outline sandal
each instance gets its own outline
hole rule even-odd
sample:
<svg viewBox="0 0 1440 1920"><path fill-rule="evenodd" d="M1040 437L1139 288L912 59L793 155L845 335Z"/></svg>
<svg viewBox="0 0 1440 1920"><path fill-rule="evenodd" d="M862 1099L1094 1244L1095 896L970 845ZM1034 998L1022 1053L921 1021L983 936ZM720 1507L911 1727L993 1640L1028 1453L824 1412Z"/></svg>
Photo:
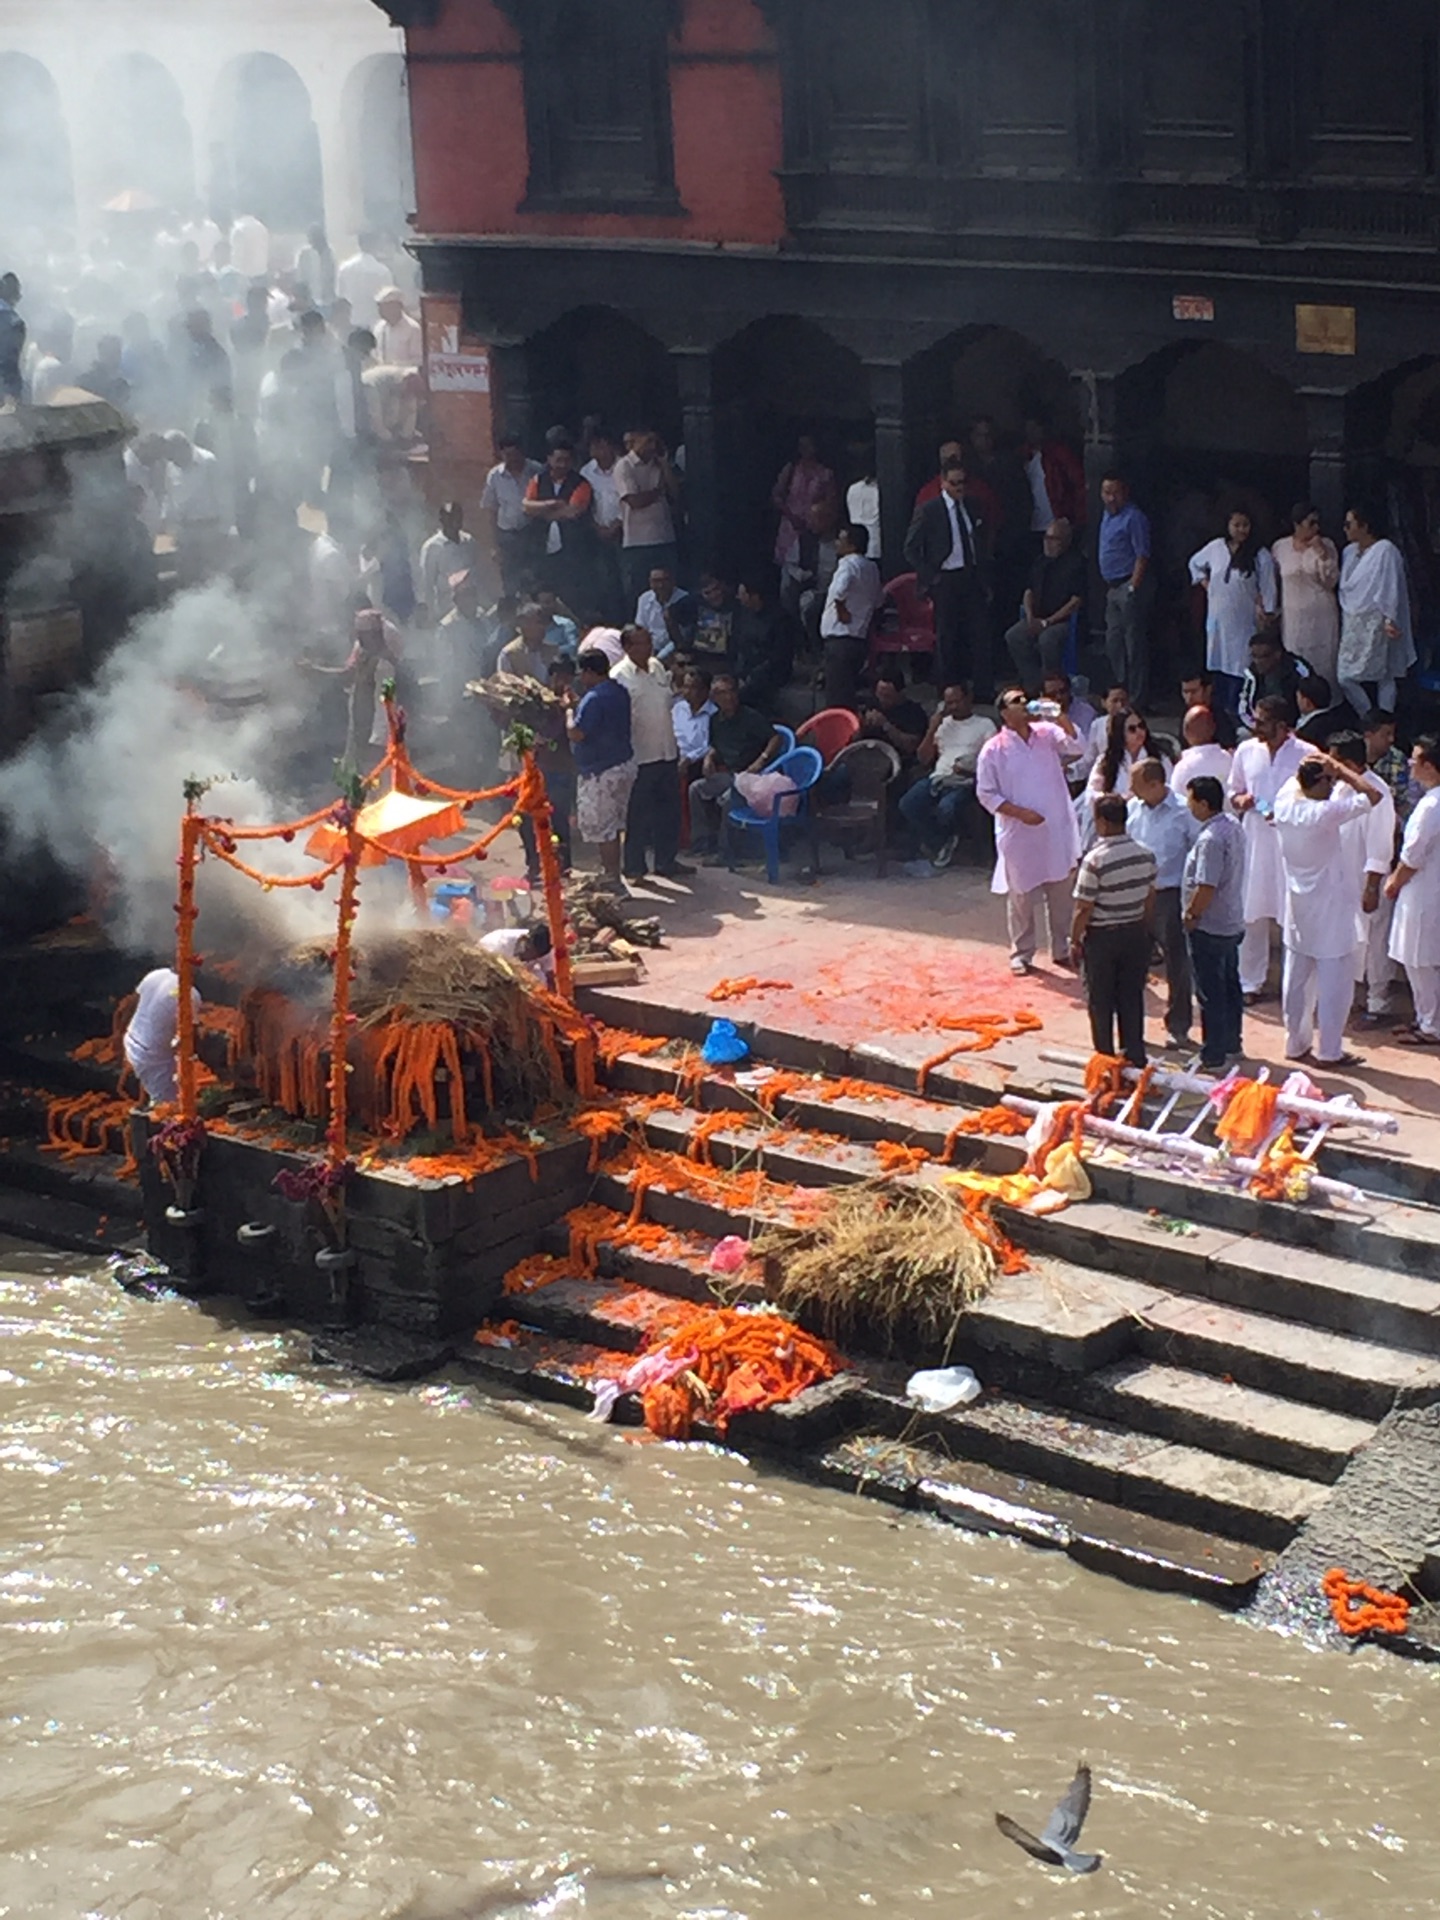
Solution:
<svg viewBox="0 0 1440 1920"><path fill-rule="evenodd" d="M1393 1037L1398 1045L1415 1047L1440 1047L1440 1037L1430 1035L1417 1028L1397 1032Z"/></svg>

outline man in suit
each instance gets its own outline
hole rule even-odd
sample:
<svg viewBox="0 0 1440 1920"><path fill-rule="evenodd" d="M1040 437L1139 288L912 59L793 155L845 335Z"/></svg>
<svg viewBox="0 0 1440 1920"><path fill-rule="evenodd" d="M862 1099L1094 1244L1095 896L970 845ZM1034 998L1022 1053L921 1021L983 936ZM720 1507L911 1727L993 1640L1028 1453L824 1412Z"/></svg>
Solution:
<svg viewBox="0 0 1440 1920"><path fill-rule="evenodd" d="M918 589L931 600L935 619L940 684L945 685L969 679L987 680L989 667L986 588L983 574L984 536L982 523L966 501L967 476L964 464L952 456L943 469L940 495L919 509L907 533L904 550L906 562L916 573Z"/></svg>

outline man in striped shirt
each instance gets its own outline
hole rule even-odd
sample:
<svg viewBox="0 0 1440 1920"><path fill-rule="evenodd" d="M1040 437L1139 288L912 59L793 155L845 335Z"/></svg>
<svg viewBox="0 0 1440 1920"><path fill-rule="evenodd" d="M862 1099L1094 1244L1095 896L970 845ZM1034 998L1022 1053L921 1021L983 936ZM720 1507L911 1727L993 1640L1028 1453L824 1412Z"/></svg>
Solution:
<svg viewBox="0 0 1440 1920"><path fill-rule="evenodd" d="M1117 1021L1121 1051L1131 1066L1145 1066L1144 1000L1157 865L1154 853L1131 840L1127 832L1127 801L1121 794L1102 795L1093 805L1097 841L1080 863L1074 891L1075 905L1071 936L1071 950L1083 963L1094 1051L1113 1056Z"/></svg>

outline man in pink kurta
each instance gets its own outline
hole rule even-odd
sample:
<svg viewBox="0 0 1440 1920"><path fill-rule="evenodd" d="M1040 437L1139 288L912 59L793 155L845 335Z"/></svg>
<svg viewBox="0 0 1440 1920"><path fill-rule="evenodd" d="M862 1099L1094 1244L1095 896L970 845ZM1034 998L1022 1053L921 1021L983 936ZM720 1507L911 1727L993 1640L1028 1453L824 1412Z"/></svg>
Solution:
<svg viewBox="0 0 1440 1920"><path fill-rule="evenodd" d="M1061 713L1055 721L1031 719L1024 690L1007 687L998 700L1001 729L980 751L976 774L976 798L995 819L997 854L992 890L1006 895L1012 973L1022 975L1031 972L1037 943L1037 911L1043 897L1047 913L1054 964L1073 970L1069 947L1073 876L1079 855L1079 835L1067 782L1066 765L1084 752L1084 744L1069 717Z"/></svg>

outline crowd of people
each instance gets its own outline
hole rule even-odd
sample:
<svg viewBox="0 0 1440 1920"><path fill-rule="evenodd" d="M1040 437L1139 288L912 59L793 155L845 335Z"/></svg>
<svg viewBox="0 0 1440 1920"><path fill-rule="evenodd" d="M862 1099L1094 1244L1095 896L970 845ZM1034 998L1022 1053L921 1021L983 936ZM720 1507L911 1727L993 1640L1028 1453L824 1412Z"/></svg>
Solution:
<svg viewBox="0 0 1440 1920"><path fill-rule="evenodd" d="M1389 1025L1402 972L1414 1007L1395 1037L1416 1047L1440 1044L1440 747L1422 734L1407 759L1396 744L1398 686L1416 658L1403 558L1361 502L1347 512L1342 555L1308 502L1294 507L1292 532L1267 550L1243 510L1190 559L1206 662L1181 678L1175 738L1151 727L1152 528L1120 473L1104 476L1091 540L1081 463L1039 417L1006 449L988 420L943 445L892 567L881 567L882 509L873 470L844 485L804 434L774 481L772 548L733 576L699 567L687 536L684 458L650 424L553 426L535 459L515 434L502 435L473 520L453 501L428 522L406 458L423 436L422 352L402 254L371 234L338 263L318 229L289 252L244 218L226 234L199 212L126 257L108 246L27 296L13 275L0 279L0 391L41 403L71 384L115 401L137 422L125 460L146 534L172 542L181 585L240 568L270 532L303 568L312 668L344 693L344 758L358 765L380 732L379 686L396 678L421 717L451 721L450 741L473 779L504 767L503 702L464 693L499 676L532 684L565 865L576 830L614 878L687 877L691 858L733 862L735 808L786 812L790 726L816 706L851 715L846 737L884 743L892 767L884 813L911 875L943 874L968 842L1006 899L1011 970L1030 973L1044 939L1055 967L1084 973L1096 1047L1143 1063L1146 975L1163 973L1165 1044L1189 1048L1198 1003L1203 1064L1218 1070L1242 1054L1244 1011L1269 993L1277 928L1288 1058L1352 1065L1345 1032ZM1109 686L1097 711L1080 676L1092 579L1099 576ZM810 797L817 808L846 797L843 767L830 767ZM907 687L903 659L918 649L925 687Z"/></svg>
<svg viewBox="0 0 1440 1920"><path fill-rule="evenodd" d="M414 263L392 237L362 232L353 253L338 260L320 226L303 236L272 234L250 214L222 227L200 206L163 221L125 215L76 253L57 253L0 277L0 405L8 399L45 407L75 389L120 408L137 429L124 457L133 510L153 542L174 553L182 585L242 566L253 551L293 545L300 510L361 520L373 541L419 497L404 475L406 458L424 442L425 394Z"/></svg>

